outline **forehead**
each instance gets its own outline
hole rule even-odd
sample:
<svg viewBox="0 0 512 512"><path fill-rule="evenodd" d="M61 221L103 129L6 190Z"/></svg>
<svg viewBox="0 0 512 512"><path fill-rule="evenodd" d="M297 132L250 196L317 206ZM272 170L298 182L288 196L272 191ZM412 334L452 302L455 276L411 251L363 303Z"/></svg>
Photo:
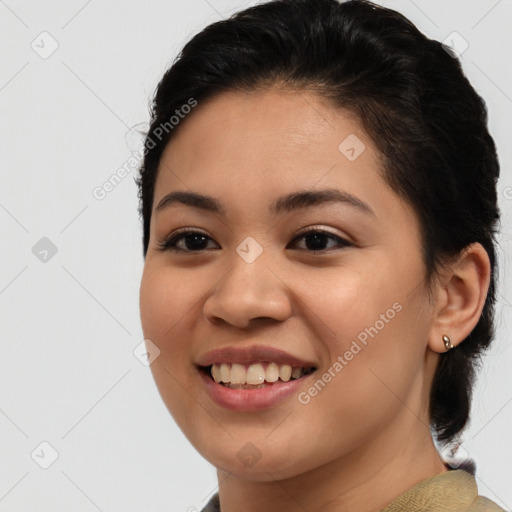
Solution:
<svg viewBox="0 0 512 512"><path fill-rule="evenodd" d="M275 88L261 91L243 92L224 92L198 105L191 113L181 121L163 153L160 163L160 170L167 170L189 180L214 174L217 179L236 179L237 175L244 174L246 180L254 179L257 183L277 181L281 178L318 179L335 166L344 168L345 172L365 166L379 167L379 158L372 141L365 133L356 117L349 112L337 109L322 98L311 92Z"/></svg>
<svg viewBox="0 0 512 512"><path fill-rule="evenodd" d="M294 90L274 87L266 89L242 92L234 91L225 91L197 105L191 113L181 121L167 149L177 145L186 145L193 153L216 150L216 157L224 156L222 149L230 149L230 156L236 156L252 147L266 150L258 156L264 157L268 154L274 157L280 152L286 152L291 146L295 152L315 154L315 146L332 145L331 155L337 156L339 142L350 133L358 132L362 135L363 130L356 116L348 111L337 108L326 99L308 90ZM244 144L240 147L228 146L235 140Z"/></svg>
<svg viewBox="0 0 512 512"><path fill-rule="evenodd" d="M316 189L335 188L351 194L372 206L376 213L388 214L394 203L402 202L383 179L380 154L355 115L350 112L335 107L326 100L310 91L281 89L276 88L250 92L223 92L203 103L199 102L190 115L184 118L165 149L161 159L155 187L154 208L164 196L173 190L188 190L219 198L234 212L241 213L251 206L261 214L268 211L270 203L287 193Z"/></svg>

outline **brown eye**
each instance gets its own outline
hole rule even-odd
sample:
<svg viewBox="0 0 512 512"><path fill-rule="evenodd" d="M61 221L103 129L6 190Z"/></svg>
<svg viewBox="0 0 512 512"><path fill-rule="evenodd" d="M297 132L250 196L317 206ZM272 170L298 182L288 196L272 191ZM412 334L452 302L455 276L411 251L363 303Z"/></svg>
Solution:
<svg viewBox="0 0 512 512"><path fill-rule="evenodd" d="M340 237L329 232L314 228L309 228L304 231L293 240L293 243L303 238L305 242L304 245L306 246L300 249L315 253L322 253L332 249L332 245L330 248L326 247L330 240L335 241L334 248L342 248L353 245L350 242Z"/></svg>
<svg viewBox="0 0 512 512"><path fill-rule="evenodd" d="M158 249L162 251L191 252L201 252L205 250L209 240L213 241L210 237L203 233L198 231L183 231L177 234L174 234L158 243Z"/></svg>

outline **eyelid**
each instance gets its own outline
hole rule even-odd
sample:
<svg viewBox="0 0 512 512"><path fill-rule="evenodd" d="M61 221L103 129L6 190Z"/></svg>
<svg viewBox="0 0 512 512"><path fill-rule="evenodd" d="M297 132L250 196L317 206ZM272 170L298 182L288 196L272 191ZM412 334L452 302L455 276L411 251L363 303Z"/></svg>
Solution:
<svg viewBox="0 0 512 512"><path fill-rule="evenodd" d="M308 226L299 230L295 236L295 237L300 236L306 234L310 232L319 232L330 235L335 236L339 238L343 238L343 236L339 235L328 228L324 227L320 225L311 225L313 226Z"/></svg>
<svg viewBox="0 0 512 512"><path fill-rule="evenodd" d="M195 233L199 233L205 235L205 236L209 236L206 232L199 228L191 227L182 227L184 228L179 228L172 232L166 239L173 238L181 234Z"/></svg>

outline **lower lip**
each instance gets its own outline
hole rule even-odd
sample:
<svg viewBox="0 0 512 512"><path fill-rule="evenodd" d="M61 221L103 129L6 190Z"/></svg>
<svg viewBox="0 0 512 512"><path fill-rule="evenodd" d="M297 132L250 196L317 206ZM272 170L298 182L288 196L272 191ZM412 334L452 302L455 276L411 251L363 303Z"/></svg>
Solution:
<svg viewBox="0 0 512 512"><path fill-rule="evenodd" d="M204 383L207 391L213 401L219 405L227 409L241 411L256 411L269 408L284 400L284 399L297 392L307 378L315 374L314 372L298 379L292 381L275 383L269 386L263 388L249 389L232 389L217 383L212 379L203 371L199 371L200 376Z"/></svg>

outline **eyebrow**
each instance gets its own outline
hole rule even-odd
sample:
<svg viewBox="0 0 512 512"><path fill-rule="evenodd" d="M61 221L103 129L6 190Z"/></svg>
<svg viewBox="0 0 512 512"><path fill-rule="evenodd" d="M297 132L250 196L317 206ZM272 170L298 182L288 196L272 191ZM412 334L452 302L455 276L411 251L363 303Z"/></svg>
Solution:
<svg viewBox="0 0 512 512"><path fill-rule="evenodd" d="M280 197L270 205L269 210L272 214L277 215L290 212L304 208L329 203L343 203L349 205L358 209L364 213L375 216L373 209L365 202L350 193L336 189L329 188L329 189L314 191L296 192ZM168 208L173 204L181 204L221 215L225 215L226 210L222 203L213 197L193 192L185 191L175 191L168 194L161 199L156 207L155 212L159 212Z"/></svg>

